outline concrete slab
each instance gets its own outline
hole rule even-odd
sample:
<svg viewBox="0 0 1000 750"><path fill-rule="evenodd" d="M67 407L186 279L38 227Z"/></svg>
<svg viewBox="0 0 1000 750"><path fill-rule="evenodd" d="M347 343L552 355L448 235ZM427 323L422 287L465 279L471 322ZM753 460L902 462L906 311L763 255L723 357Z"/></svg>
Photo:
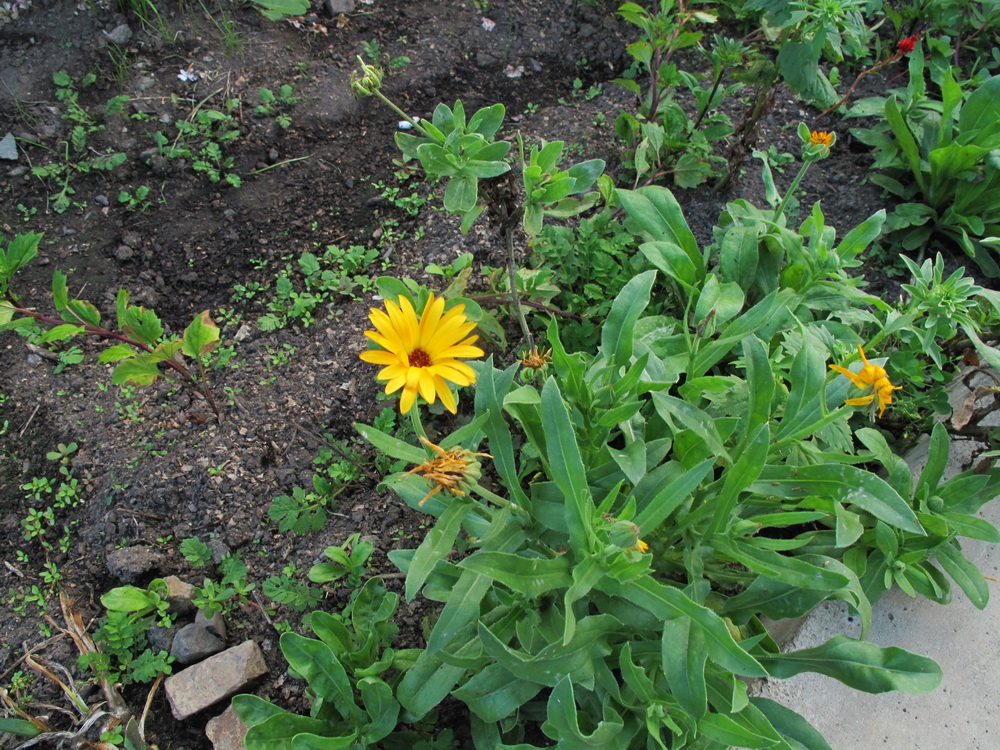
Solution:
<svg viewBox="0 0 1000 750"><path fill-rule="evenodd" d="M949 605L941 605L920 597L912 599L896 587L875 604L869 641L881 646L897 646L936 659L945 674L939 690L922 696L893 693L871 695L857 691L823 675L805 674L786 680L766 680L755 693L775 700L803 715L825 738L834 750L996 750L1000 743L1000 583L990 580L991 598L986 610L978 610L956 585ZM849 615L843 602L826 602L809 615L786 646L786 651L821 645L838 633L860 638L860 621ZM963 539L963 550L986 576L1000 580L1000 546ZM968 468L972 444L953 441L948 476ZM1000 499L984 506L981 516L1000 528ZM907 457L916 472L922 467L921 456Z"/></svg>

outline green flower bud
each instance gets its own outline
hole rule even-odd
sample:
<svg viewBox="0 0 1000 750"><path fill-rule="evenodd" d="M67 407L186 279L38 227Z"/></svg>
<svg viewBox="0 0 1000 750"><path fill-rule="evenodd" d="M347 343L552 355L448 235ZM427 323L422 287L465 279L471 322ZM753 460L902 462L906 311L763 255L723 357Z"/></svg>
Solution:
<svg viewBox="0 0 1000 750"><path fill-rule="evenodd" d="M361 70L352 72L350 80L351 89L354 94L360 98L370 96L380 89L383 78L383 73L381 69L376 66L367 65L359 55L358 61L361 66Z"/></svg>

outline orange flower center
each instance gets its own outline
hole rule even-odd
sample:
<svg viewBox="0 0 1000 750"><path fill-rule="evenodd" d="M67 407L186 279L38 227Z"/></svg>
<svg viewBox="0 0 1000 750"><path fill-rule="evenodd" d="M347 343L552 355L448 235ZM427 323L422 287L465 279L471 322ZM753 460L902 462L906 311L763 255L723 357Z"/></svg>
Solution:
<svg viewBox="0 0 1000 750"><path fill-rule="evenodd" d="M419 348L415 348L412 352L409 353L409 367L428 367L432 365L431 357L423 350Z"/></svg>

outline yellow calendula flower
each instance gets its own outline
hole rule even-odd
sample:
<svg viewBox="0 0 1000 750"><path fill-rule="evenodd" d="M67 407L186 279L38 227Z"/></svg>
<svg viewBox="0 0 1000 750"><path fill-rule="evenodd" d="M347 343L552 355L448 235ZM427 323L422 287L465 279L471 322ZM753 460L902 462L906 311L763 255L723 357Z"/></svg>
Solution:
<svg viewBox="0 0 1000 750"><path fill-rule="evenodd" d="M860 389L869 391L866 395L856 398L846 399L845 403L851 405L866 405L871 404L871 415L874 420L876 405L878 409L878 417L881 418L887 405L892 403L892 391L902 388L891 383L884 368L880 366L870 364L860 344L858 348L864 365L860 372L856 373L837 365L829 365L831 369L847 377Z"/></svg>
<svg viewBox="0 0 1000 750"><path fill-rule="evenodd" d="M485 351L474 345L478 337L470 334L476 324L466 320L464 305L456 305L445 312L445 300L431 294L419 318L410 300L401 296L398 304L386 299L386 311L372 308L369 318L377 331L366 331L365 335L381 348L368 350L359 355L363 361L384 366L375 377L386 382L385 393L391 394L402 389L400 409L405 415L414 404L418 394L431 405L438 398L450 412L455 413L457 409L456 399L448 384L467 386L475 382L475 372L461 358L482 357Z"/></svg>
<svg viewBox="0 0 1000 750"><path fill-rule="evenodd" d="M435 452L436 456L410 470L409 474L419 473L431 483L433 489L417 504L422 507L425 502L444 488L459 496L464 496L481 476L481 468L477 457L492 458L489 454L473 452L459 448L445 450L421 436L420 440Z"/></svg>
<svg viewBox="0 0 1000 750"><path fill-rule="evenodd" d="M647 553L649 550L649 545L642 540L637 538L635 546L634 545L631 549L635 550L641 553Z"/></svg>

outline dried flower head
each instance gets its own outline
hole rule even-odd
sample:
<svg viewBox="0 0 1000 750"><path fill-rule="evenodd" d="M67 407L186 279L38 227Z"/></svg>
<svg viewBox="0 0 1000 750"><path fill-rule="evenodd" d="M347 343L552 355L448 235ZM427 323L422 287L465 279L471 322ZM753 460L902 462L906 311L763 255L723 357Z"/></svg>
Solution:
<svg viewBox="0 0 1000 750"><path fill-rule="evenodd" d="M472 452L461 448L444 449L421 436L420 440L434 451L436 456L410 470L409 474L419 473L431 483L433 489L417 504L422 507L425 502L443 489L447 490L459 496L465 496L481 477L481 467L477 457L493 458L489 454Z"/></svg>
<svg viewBox="0 0 1000 750"><path fill-rule="evenodd" d="M456 413L458 404L447 382L463 387L475 382L475 373L468 365L457 358L483 357L483 350L473 345L478 337L470 334L476 323L467 321L463 305L456 305L445 312L445 300L431 294L419 318L408 298L401 297L398 304L386 300L386 311L372 309L369 317L377 331L366 331L365 335L381 348L367 350L359 355L363 361L384 366L375 377L386 382L385 393L390 394L402 389L400 409L405 415L414 404L418 394L432 405L438 397L449 412Z"/></svg>
<svg viewBox="0 0 1000 750"><path fill-rule="evenodd" d="M843 367L831 364L830 368L847 377L860 389L868 391L866 395L856 398L846 399L845 403L851 405L866 405L871 404L871 418L874 420L876 405L878 409L878 417L881 418L887 405L892 403L892 391L902 388L892 384L888 378L886 370L880 366L870 364L860 344L859 351L864 365L858 374Z"/></svg>
<svg viewBox="0 0 1000 750"><path fill-rule="evenodd" d="M520 361L523 367L534 369L540 369L546 366L551 362L553 349L551 348L541 350L536 345L522 357Z"/></svg>

